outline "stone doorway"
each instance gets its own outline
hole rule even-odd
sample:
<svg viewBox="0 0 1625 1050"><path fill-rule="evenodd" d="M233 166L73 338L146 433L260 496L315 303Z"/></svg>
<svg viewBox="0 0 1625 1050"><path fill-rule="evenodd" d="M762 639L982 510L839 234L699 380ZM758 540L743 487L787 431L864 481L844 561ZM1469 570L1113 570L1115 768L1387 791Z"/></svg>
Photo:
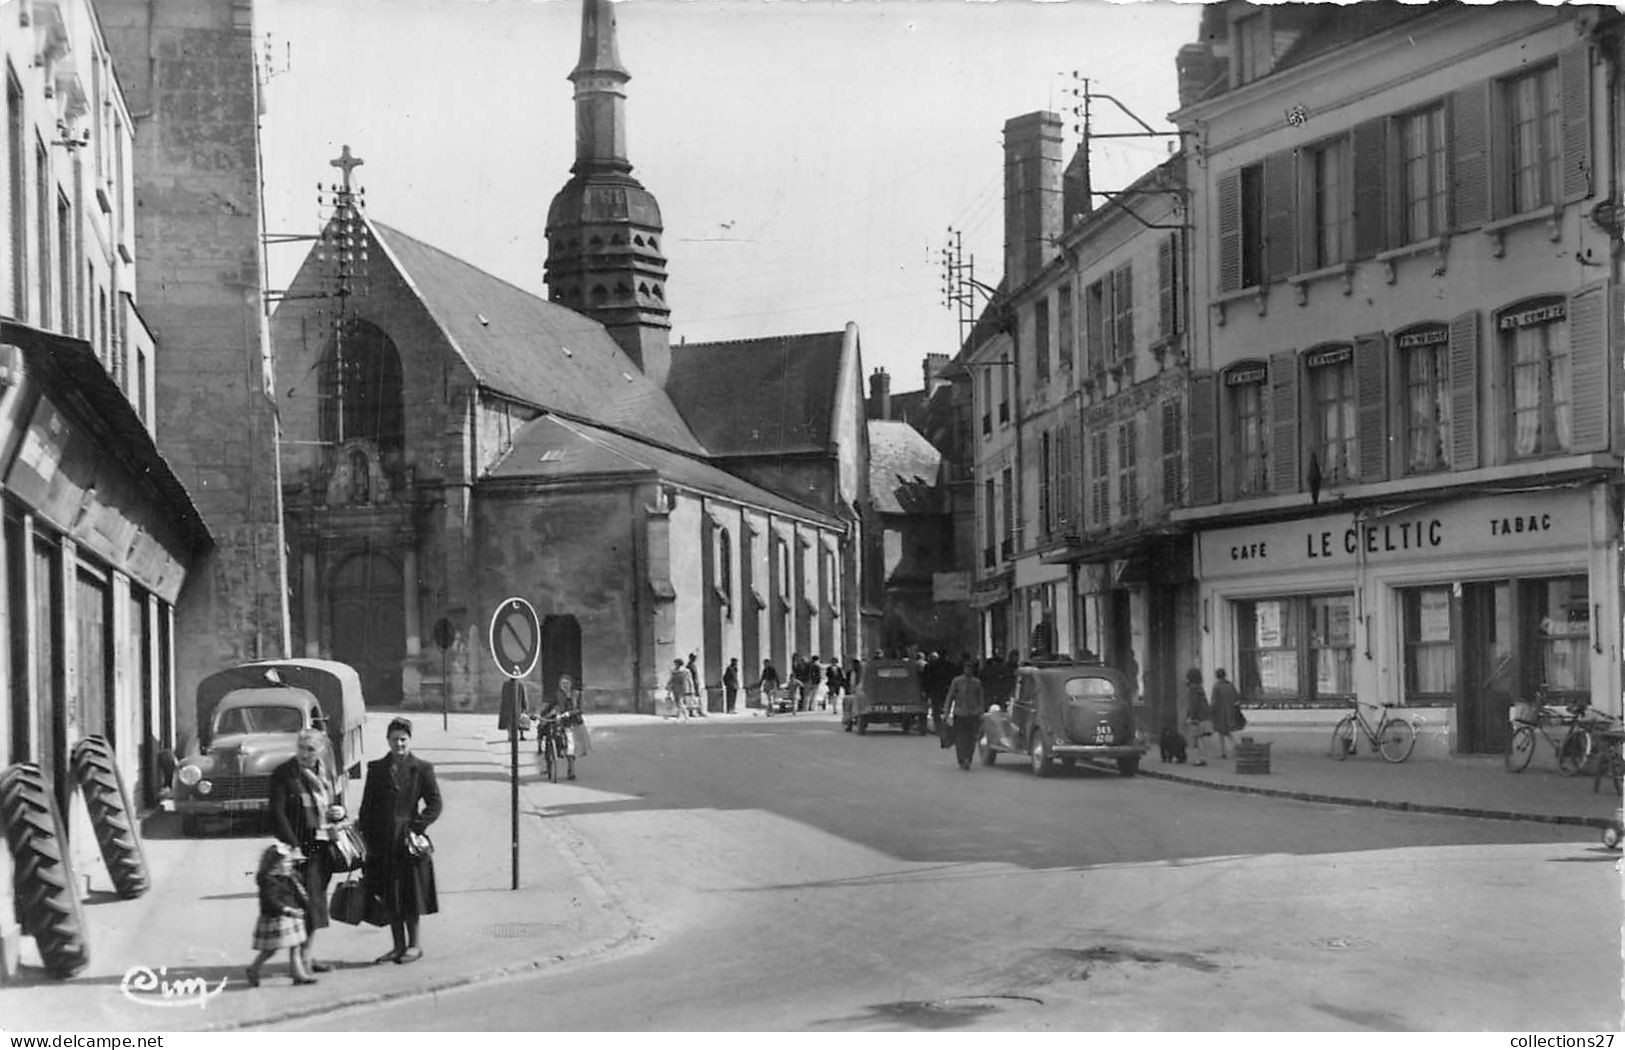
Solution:
<svg viewBox="0 0 1625 1050"><path fill-rule="evenodd" d="M402 579L399 569L389 559L377 554L360 554L345 561L335 574L330 594L330 633L332 658L353 666L361 679L367 706L393 708L402 706L401 669L405 653Z"/></svg>

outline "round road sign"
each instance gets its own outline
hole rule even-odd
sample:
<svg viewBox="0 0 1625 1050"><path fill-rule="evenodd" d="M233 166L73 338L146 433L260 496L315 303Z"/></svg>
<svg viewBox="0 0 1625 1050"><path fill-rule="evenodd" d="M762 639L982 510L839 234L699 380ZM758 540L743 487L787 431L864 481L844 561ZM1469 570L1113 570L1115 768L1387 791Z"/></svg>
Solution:
<svg viewBox="0 0 1625 1050"><path fill-rule="evenodd" d="M520 597L510 597L502 602L494 613L490 624L489 637L491 652L501 672L512 679L525 678L534 668L539 655L540 627L538 616L529 602Z"/></svg>

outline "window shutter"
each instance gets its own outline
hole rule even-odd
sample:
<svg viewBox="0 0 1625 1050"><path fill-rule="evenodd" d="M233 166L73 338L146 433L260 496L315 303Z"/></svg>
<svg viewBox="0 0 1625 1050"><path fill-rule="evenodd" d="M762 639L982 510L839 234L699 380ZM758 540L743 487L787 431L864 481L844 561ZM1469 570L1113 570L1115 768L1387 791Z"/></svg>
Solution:
<svg viewBox="0 0 1625 1050"><path fill-rule="evenodd" d="M1489 179L1487 85L1480 83L1464 88L1453 95L1450 102L1451 136L1452 204L1456 230L1470 229L1481 225L1489 219Z"/></svg>
<svg viewBox="0 0 1625 1050"><path fill-rule="evenodd" d="M1129 358L1134 354L1133 291L1133 278L1132 263L1124 263L1115 273L1118 284L1117 300L1116 343L1116 359L1120 360Z"/></svg>
<svg viewBox="0 0 1625 1050"><path fill-rule="evenodd" d="M1353 133L1354 223L1356 257L1369 257L1387 248L1386 179L1387 170L1386 153L1387 119L1381 118L1358 124Z"/></svg>
<svg viewBox="0 0 1625 1050"><path fill-rule="evenodd" d="M1218 292L1237 291L1241 286L1241 174L1239 168L1222 175L1217 182L1217 222L1218 228L1217 251Z"/></svg>
<svg viewBox="0 0 1625 1050"><path fill-rule="evenodd" d="M1591 169L1591 63L1588 45L1579 45L1560 53L1558 72L1562 129L1562 198L1567 202L1589 197Z"/></svg>
<svg viewBox="0 0 1625 1050"><path fill-rule="evenodd" d="M1195 506L1215 504L1219 500L1218 469L1218 380L1214 373L1191 375L1189 391L1189 504Z"/></svg>
<svg viewBox="0 0 1625 1050"><path fill-rule="evenodd" d="M1610 372L1607 349L1608 339L1607 286L1599 285L1580 291L1570 298L1568 306L1572 427L1572 452L1606 451L1609 445Z"/></svg>
<svg viewBox="0 0 1625 1050"><path fill-rule="evenodd" d="M1367 483L1386 480L1389 460L1388 396L1387 379L1388 349L1386 337L1381 332L1355 336L1354 356L1358 420L1359 480Z"/></svg>
<svg viewBox="0 0 1625 1050"><path fill-rule="evenodd" d="M1175 335L1177 322L1175 314L1173 289L1174 279L1174 235L1170 235L1158 243L1157 270L1158 302L1158 337L1167 341Z"/></svg>
<svg viewBox="0 0 1625 1050"><path fill-rule="evenodd" d="M1479 465L1478 403L1478 377L1480 361L1479 340L1479 320L1477 311L1470 311L1450 321L1448 338L1451 400L1451 467L1455 470L1476 469Z"/></svg>
<svg viewBox="0 0 1625 1050"><path fill-rule="evenodd" d="M1264 164L1264 204L1265 256L1268 280L1279 280L1296 272L1295 245L1295 151L1284 151L1269 155Z"/></svg>
<svg viewBox="0 0 1625 1050"><path fill-rule="evenodd" d="M1161 463L1163 503L1165 509L1169 510L1182 506L1181 464L1183 455L1180 402L1176 397L1162 402L1160 436L1158 456Z"/></svg>
<svg viewBox="0 0 1625 1050"><path fill-rule="evenodd" d="M1271 424L1271 491L1278 493L1298 492L1300 488L1299 453L1299 364L1296 352L1288 351L1270 356L1269 381Z"/></svg>

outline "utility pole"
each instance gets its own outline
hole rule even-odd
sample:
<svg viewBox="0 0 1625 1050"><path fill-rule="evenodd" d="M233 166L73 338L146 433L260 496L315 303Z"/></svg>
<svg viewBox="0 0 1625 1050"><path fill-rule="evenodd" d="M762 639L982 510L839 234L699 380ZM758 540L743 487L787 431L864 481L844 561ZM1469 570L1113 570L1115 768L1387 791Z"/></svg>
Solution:
<svg viewBox="0 0 1625 1050"><path fill-rule="evenodd" d="M984 298L984 305L992 299L995 289L976 279L974 253L967 257L964 252L962 231L949 225L945 245L940 251L941 273L941 305L956 312L959 326L959 345L962 349L976 318L976 296L979 292Z"/></svg>

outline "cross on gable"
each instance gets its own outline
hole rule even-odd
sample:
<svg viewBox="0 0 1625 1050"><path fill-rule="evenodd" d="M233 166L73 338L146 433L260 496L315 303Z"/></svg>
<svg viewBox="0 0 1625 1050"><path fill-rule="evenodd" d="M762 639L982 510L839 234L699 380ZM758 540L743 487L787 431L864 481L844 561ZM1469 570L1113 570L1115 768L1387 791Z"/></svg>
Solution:
<svg viewBox="0 0 1625 1050"><path fill-rule="evenodd" d="M343 180L343 189L348 192L351 188L351 174L353 169L364 164L363 159L352 156L349 145L344 144L340 157L330 161L330 165L341 169Z"/></svg>

